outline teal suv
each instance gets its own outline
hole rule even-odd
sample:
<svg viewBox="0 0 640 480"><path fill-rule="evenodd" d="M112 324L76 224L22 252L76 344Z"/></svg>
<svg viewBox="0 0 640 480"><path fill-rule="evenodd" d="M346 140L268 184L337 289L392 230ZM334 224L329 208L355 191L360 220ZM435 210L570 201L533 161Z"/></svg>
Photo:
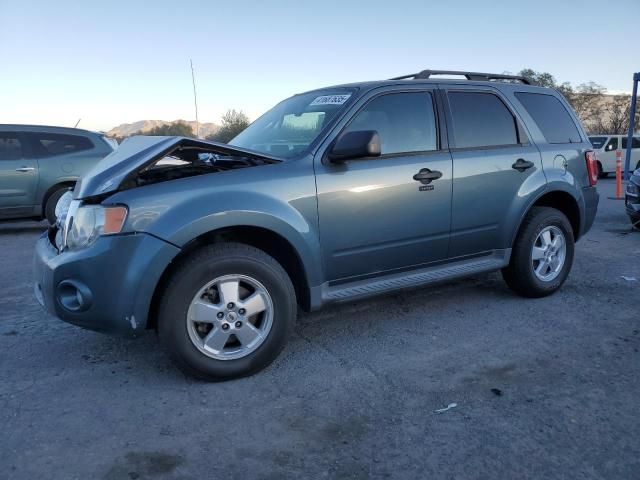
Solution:
<svg viewBox="0 0 640 480"><path fill-rule="evenodd" d="M147 329L156 330L162 343L182 369L197 377L219 380L251 374L271 363L286 344L299 309L314 310L333 303L354 301L393 291L500 269L510 288L524 297L541 297L557 291L571 272L575 244L592 226L598 205L597 160L587 136L566 100L557 91L532 85L524 78L491 73L426 71L398 78L330 87L299 94L277 104L228 144L178 137L133 137L92 168L58 204L60 220L37 241L34 262L34 293L48 311L67 322L95 330L137 335Z"/></svg>

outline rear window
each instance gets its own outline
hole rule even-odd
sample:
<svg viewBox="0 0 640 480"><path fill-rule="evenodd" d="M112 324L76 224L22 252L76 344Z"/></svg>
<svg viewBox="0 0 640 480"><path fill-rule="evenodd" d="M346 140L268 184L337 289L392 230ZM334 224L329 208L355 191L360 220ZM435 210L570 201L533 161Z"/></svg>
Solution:
<svg viewBox="0 0 640 480"><path fill-rule="evenodd" d="M14 160L19 159L23 157L22 150L22 146L20 140L17 135L9 133L0 133L0 160Z"/></svg>
<svg viewBox="0 0 640 480"><path fill-rule="evenodd" d="M589 141L590 141L594 149L601 149L604 145L607 140L608 137L589 137Z"/></svg>
<svg viewBox="0 0 640 480"><path fill-rule="evenodd" d="M515 95L536 123L540 129L547 142L551 144L579 143L582 141L578 130L571 116L564 106L555 96L544 94L517 92Z"/></svg>
<svg viewBox="0 0 640 480"><path fill-rule="evenodd" d="M33 151L34 156L41 158L45 157L68 154L92 149L95 145L87 138L82 136L74 135L50 133L28 133L29 142Z"/></svg>
<svg viewBox="0 0 640 480"><path fill-rule="evenodd" d="M489 93L471 92L449 92L448 96L454 127L455 147L462 148L497 146L518 144L518 139L515 118L501 100L495 95Z"/></svg>

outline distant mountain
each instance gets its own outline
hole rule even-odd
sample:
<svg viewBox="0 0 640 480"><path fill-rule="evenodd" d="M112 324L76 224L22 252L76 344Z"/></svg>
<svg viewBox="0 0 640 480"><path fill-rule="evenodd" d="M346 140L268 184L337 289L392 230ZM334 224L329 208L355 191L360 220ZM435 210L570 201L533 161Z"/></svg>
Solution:
<svg viewBox="0 0 640 480"><path fill-rule="evenodd" d="M196 122L194 121L177 120L173 121L155 120L143 120L132 123L125 123L113 128L106 133L107 136L121 138L130 136L140 132L146 132L157 126L169 124L181 121L191 126L195 135L196 132ZM219 125L212 123L207 123L199 122L199 135L203 138L216 132L220 129Z"/></svg>

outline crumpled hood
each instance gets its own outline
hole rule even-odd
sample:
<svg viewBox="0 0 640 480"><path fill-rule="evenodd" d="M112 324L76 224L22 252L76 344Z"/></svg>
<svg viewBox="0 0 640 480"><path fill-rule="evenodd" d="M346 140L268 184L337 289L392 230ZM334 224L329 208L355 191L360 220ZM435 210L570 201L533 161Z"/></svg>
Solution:
<svg viewBox="0 0 640 480"><path fill-rule="evenodd" d="M281 159L249 150L225 144L190 138L171 136L135 136L128 138L113 152L100 161L78 181L74 190L74 199L82 199L117 191L122 183L130 174L134 174L146 166L159 159L180 145L213 149L222 154L241 155L279 162Z"/></svg>

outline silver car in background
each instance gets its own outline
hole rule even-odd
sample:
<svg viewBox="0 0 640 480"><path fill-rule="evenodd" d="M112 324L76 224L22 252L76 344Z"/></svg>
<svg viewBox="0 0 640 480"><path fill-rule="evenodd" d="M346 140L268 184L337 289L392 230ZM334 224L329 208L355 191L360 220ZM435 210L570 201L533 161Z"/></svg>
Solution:
<svg viewBox="0 0 640 480"><path fill-rule="evenodd" d="M101 134L80 129L59 127L3 124L0 128L0 219L27 218L46 218L51 224L55 223L55 207L58 200L64 193L74 186L77 180L101 159L113 151L117 147L117 143Z"/></svg>

